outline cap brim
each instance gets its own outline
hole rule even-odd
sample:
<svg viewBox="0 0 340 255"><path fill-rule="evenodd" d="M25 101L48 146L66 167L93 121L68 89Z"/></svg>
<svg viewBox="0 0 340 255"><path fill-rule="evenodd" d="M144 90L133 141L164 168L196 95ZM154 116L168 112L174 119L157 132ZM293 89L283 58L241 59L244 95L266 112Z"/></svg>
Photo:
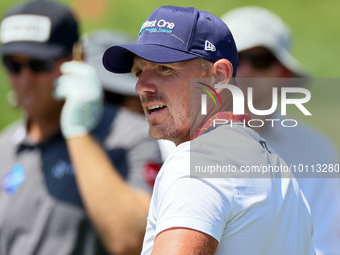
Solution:
<svg viewBox="0 0 340 255"><path fill-rule="evenodd" d="M273 49L273 52L277 59L298 78L306 78L310 77L310 74L302 64L291 55L288 51L284 49L281 49L276 52Z"/></svg>
<svg viewBox="0 0 340 255"><path fill-rule="evenodd" d="M60 57L70 53L65 50L65 48L57 45L52 45L44 43L30 42L10 42L12 43L3 44L1 48L1 54L2 56L7 55L20 54L28 56L36 59L43 60L52 59Z"/></svg>
<svg viewBox="0 0 340 255"><path fill-rule="evenodd" d="M131 72L132 64L133 66L134 55L151 62L158 63L171 63L180 62L193 59L198 57L198 56L178 50L170 48L164 46L147 44L135 44L133 45L115 45L108 48L105 52L103 56L103 64L106 69L112 72L117 73L127 73Z"/></svg>
<svg viewBox="0 0 340 255"><path fill-rule="evenodd" d="M85 59L87 63L93 66L96 70L99 78L104 89L104 90L124 95L132 96L136 96L139 94L135 91L135 87L137 80L131 73L123 74L117 74L110 72L103 67L102 62L102 54L94 54L89 57L89 54L85 54Z"/></svg>
<svg viewBox="0 0 340 255"><path fill-rule="evenodd" d="M258 39L259 40L253 39L251 39L247 38L250 40L242 40L237 41L237 47L239 52L250 49L256 47L262 47L266 48L271 51L280 62L280 63L292 72L296 77L301 78L306 78L310 76L309 73L300 62L295 59L287 50L282 47L278 47L272 46L276 44L272 43L271 43L270 39L262 39L264 40Z"/></svg>

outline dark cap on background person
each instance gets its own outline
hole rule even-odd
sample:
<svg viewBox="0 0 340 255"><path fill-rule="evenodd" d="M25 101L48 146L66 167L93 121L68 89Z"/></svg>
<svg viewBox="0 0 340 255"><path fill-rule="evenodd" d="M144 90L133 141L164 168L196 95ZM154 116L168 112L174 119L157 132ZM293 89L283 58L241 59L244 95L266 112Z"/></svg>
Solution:
<svg viewBox="0 0 340 255"><path fill-rule="evenodd" d="M0 31L0 39L2 44L1 49L1 56L16 54L22 54L40 60L54 59L71 54L74 43L79 40L77 21L69 8L56 2L41 0L35 1L17 5L7 12L2 19Z"/></svg>
<svg viewBox="0 0 340 255"><path fill-rule="evenodd" d="M229 29L221 19L207 12L196 9L192 7L163 6L156 9L143 24L140 30L137 43L133 45L115 45L106 50L103 57L103 63L106 69L115 73L126 73L131 72L134 56L136 55L148 61L156 63L171 63L180 62L193 59L200 57L215 63L218 59L228 59L231 63L233 67L233 75L236 76L237 67L239 62L236 46L232 35Z"/></svg>

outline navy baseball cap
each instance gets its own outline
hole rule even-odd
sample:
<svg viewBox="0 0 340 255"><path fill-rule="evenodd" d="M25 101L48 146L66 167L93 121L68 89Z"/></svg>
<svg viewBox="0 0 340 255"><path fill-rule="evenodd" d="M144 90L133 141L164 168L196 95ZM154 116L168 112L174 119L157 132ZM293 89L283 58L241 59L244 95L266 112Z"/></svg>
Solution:
<svg viewBox="0 0 340 255"><path fill-rule="evenodd" d="M116 45L112 46L106 50L103 56L103 64L106 69L115 73L126 73L130 72L133 64L134 54L148 61L158 63L171 63L189 60L200 57L208 60L214 62L220 59L228 59L231 63L233 67L233 75L236 76L237 67L239 62L237 50L233 37L229 29L225 23L217 17L207 12L196 9L192 7L163 6L156 9L143 24L140 30L137 43L132 45Z"/></svg>
<svg viewBox="0 0 340 255"><path fill-rule="evenodd" d="M44 60L56 58L71 54L74 43L78 41L79 37L78 32L78 24L69 8L56 2L42 0L38 0L17 5L8 11L4 16L1 23L0 38L2 44L1 49L1 56L13 54L23 54L37 59Z"/></svg>

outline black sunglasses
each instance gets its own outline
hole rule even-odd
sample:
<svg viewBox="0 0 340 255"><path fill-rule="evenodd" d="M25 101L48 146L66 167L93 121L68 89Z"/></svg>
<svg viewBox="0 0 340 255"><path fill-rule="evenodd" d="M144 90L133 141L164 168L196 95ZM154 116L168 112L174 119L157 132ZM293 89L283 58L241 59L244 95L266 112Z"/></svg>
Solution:
<svg viewBox="0 0 340 255"><path fill-rule="evenodd" d="M254 55L256 54L239 53L239 58L241 65L243 61L249 61L254 69L261 70L265 70L272 66L274 64L278 62L278 61L275 56L274 56L270 54L262 54Z"/></svg>
<svg viewBox="0 0 340 255"><path fill-rule="evenodd" d="M3 57L3 62L6 68L11 72L16 74L20 72L23 67L28 66L33 72L37 73L46 71L50 71L53 67L56 61L54 60L45 60L47 61L37 60L33 59L25 63L15 61L7 57Z"/></svg>

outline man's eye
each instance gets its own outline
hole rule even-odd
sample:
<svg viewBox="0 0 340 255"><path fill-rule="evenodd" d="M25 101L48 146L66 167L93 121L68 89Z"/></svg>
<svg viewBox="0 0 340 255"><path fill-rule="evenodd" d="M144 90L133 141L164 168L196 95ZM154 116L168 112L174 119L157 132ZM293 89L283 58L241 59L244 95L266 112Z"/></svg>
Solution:
<svg viewBox="0 0 340 255"><path fill-rule="evenodd" d="M160 66L160 70L163 71L169 70L170 68L166 66Z"/></svg>
<svg viewBox="0 0 340 255"><path fill-rule="evenodd" d="M137 78L141 75L142 71L139 71L135 73L135 75Z"/></svg>

